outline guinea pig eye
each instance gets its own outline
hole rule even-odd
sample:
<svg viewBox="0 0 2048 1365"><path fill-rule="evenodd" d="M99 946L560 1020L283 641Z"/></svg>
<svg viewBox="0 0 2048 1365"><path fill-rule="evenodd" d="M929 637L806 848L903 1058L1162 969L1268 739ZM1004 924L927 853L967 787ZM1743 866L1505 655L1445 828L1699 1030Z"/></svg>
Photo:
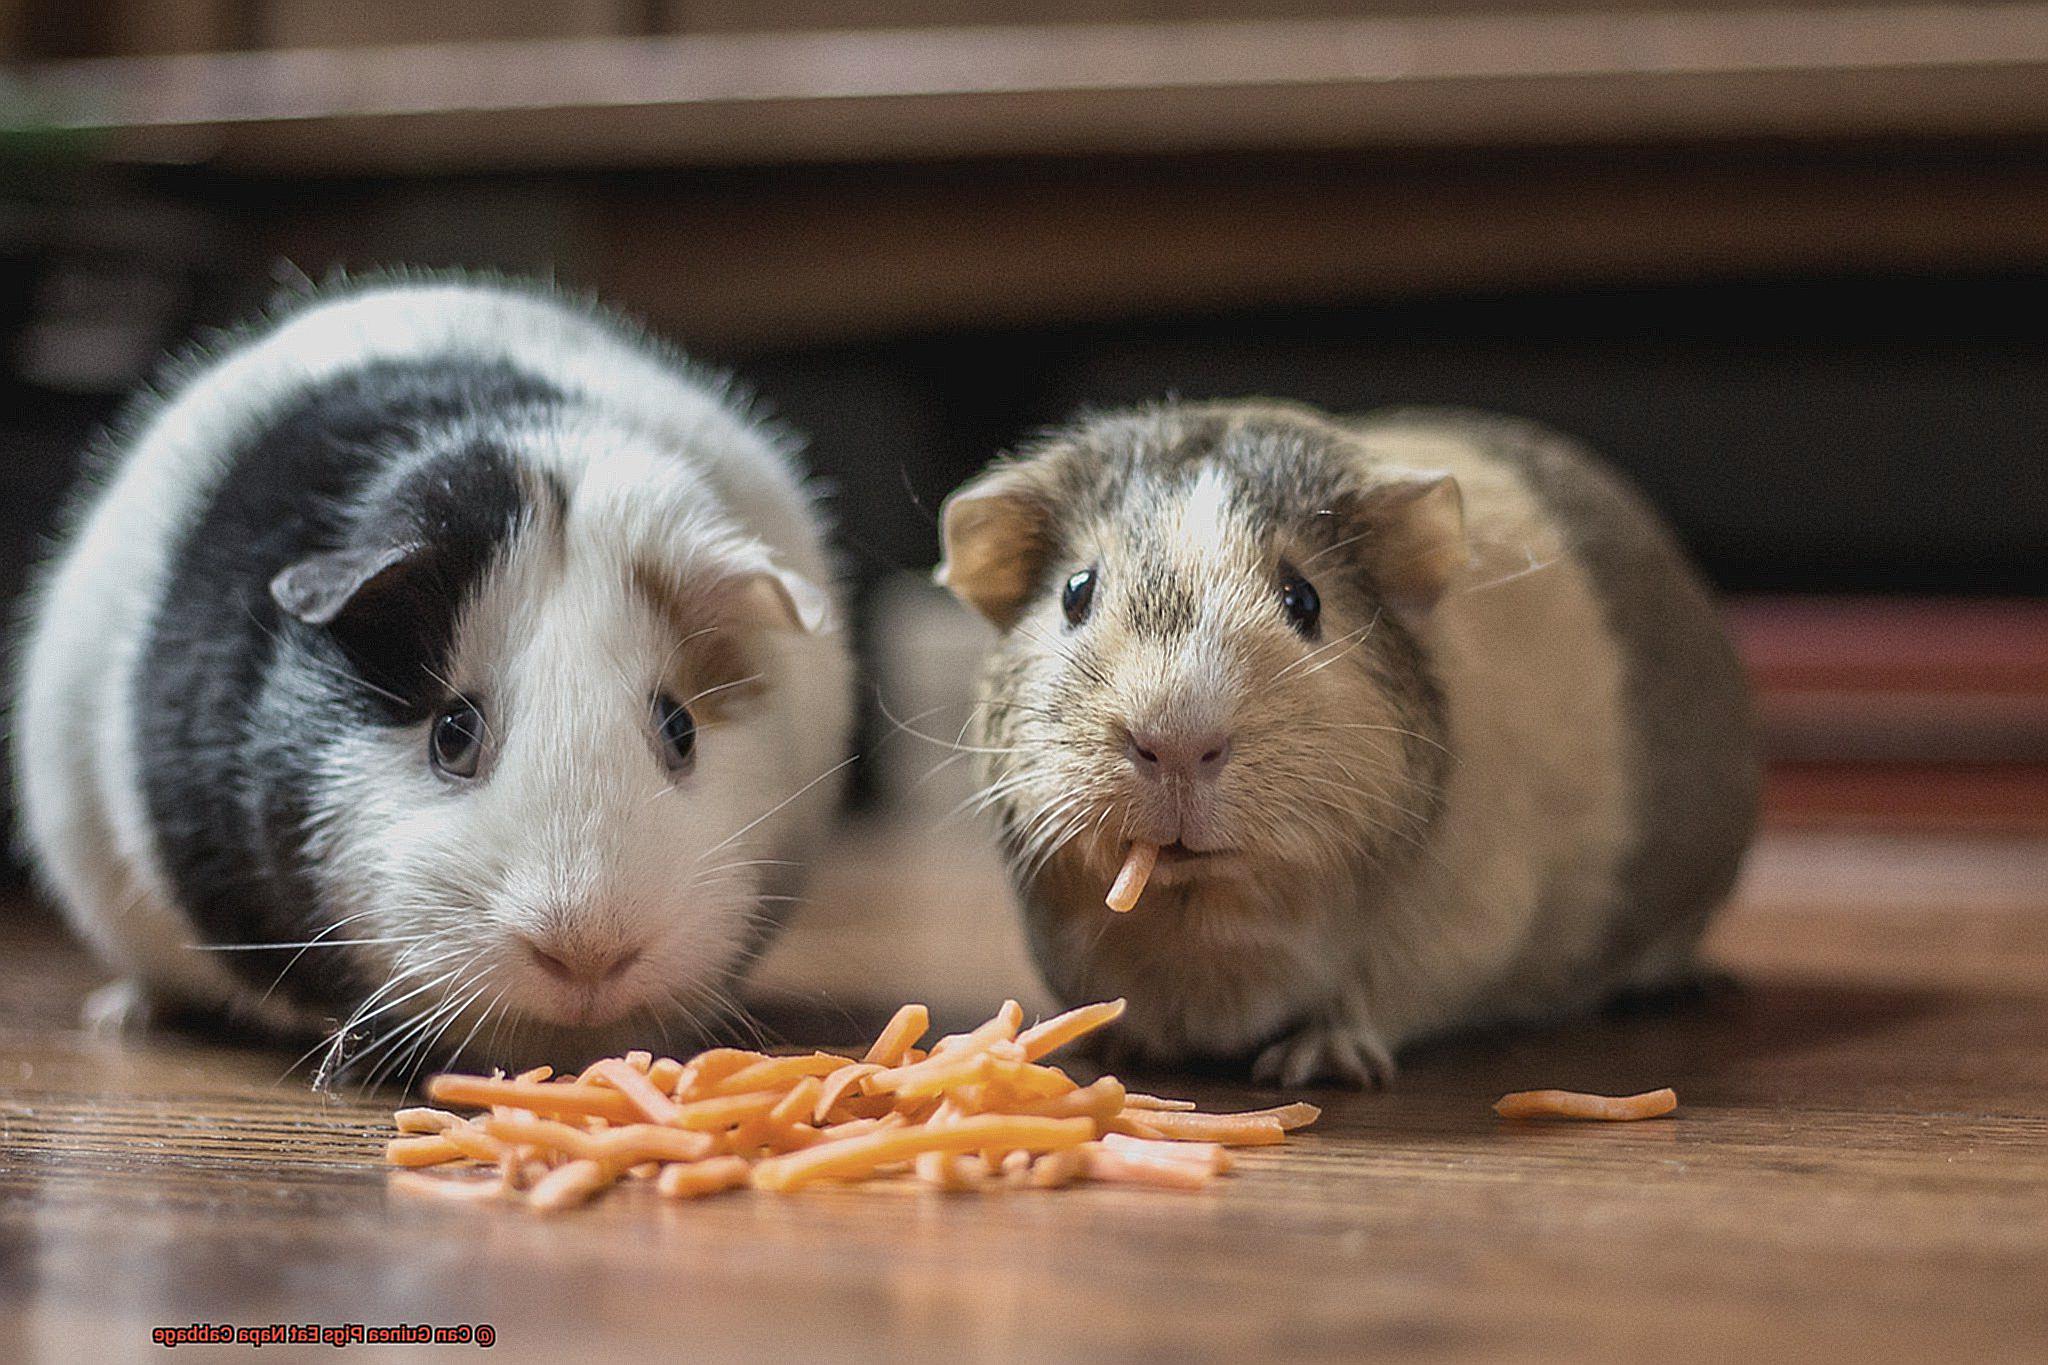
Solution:
<svg viewBox="0 0 2048 1365"><path fill-rule="evenodd" d="M457 700L444 709L434 720L430 735L430 761L436 770L449 777L466 780L474 777L479 769L486 729L480 710L467 700Z"/></svg>
<svg viewBox="0 0 2048 1365"><path fill-rule="evenodd" d="M1068 623L1073 626L1078 626L1086 619L1092 603L1098 571L1091 567L1075 573L1066 581L1062 593L1062 608Z"/></svg>
<svg viewBox="0 0 2048 1365"><path fill-rule="evenodd" d="M1318 629L1320 613L1319 594L1310 582L1294 571L1284 571L1281 583L1281 604L1291 626L1304 637L1313 638Z"/></svg>
<svg viewBox="0 0 2048 1365"><path fill-rule="evenodd" d="M665 763L671 772L681 773L692 765L696 736L696 724L688 708L664 693L655 698L653 715L657 736Z"/></svg>

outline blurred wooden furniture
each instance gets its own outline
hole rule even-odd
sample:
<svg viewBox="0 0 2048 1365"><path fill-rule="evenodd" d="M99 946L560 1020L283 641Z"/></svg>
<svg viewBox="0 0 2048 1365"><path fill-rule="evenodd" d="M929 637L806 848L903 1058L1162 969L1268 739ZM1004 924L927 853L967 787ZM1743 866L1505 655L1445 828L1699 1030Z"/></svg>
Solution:
<svg viewBox="0 0 2048 1365"><path fill-rule="evenodd" d="M1244 18L831 31L827 28L479 42L452 42L456 21L393 36L444 39L413 46L299 48L51 64L36 82L63 103L65 125L106 132L114 155L144 160L209 161L246 169L372 171L951 157L993 154L1633 142L1732 137L2039 133L2048 119L2048 5L1911 5L1679 9L1639 4L1600 10L1465 9L1286 18ZM359 41L354 19L279 22L285 40ZM547 27L585 34L586 4L548 7ZM477 35L503 39L503 6Z"/></svg>
<svg viewBox="0 0 2048 1365"><path fill-rule="evenodd" d="M2018 601L1756 598L1736 603L1730 614L1755 686L1771 765L1765 817L1775 825L2048 834L2048 602Z"/></svg>

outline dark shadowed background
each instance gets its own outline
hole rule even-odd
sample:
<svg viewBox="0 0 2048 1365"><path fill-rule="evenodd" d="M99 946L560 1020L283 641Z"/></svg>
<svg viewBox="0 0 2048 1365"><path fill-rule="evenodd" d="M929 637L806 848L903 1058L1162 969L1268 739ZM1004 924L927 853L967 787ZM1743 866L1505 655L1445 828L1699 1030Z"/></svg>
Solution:
<svg viewBox="0 0 2048 1365"><path fill-rule="evenodd" d="M831 499L871 651L894 629L885 586L934 562L936 503L994 451L1082 408L1165 396L1282 395L1343 409L1412 402L1482 405L1545 419L1587 438L1642 482L1726 590L1767 698L1781 820L2039 823L2048 804L2048 472L2048 11L2036 6L1762 7L1735 0L1688 12L1651 0L1564 7L1297 0L879 0L593 0L425 5L380 0L0 0L0 594L13 595L91 433L169 349L306 278L401 263L544 273L638 313L700 356L737 369L770 411L803 431ZM859 799L887 798L871 764Z"/></svg>

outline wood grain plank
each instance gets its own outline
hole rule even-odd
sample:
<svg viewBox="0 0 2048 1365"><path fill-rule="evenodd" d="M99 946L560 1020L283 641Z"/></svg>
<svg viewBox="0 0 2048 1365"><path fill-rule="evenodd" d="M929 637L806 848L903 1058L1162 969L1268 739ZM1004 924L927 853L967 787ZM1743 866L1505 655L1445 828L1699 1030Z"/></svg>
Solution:
<svg viewBox="0 0 2048 1365"><path fill-rule="evenodd" d="M639 1188L568 1219L422 1204L388 1192L376 1159L387 1095L322 1101L276 1079L286 1055L174 1035L116 1044L77 1033L70 1012L95 973L46 921L0 915L0 1334L16 1358L140 1355L155 1322L491 1322L513 1358L608 1350L675 1356L885 1358L1523 1358L2018 1358L2048 1330L2048 972L2048 843L1796 837L1768 841L1714 947L1744 986L1689 1009L1436 1048L1383 1095L1329 1097L1327 1120L1285 1149L1248 1152L1237 1175L1210 1192L1186 1195L1110 1190L980 1199L885 1187L663 1206ZM1501 1091L1537 1083L1619 1090L1670 1082L1684 1101L1673 1119L1615 1127L1505 1124L1485 1107ZM936 875L874 913L971 925L975 891ZM1216 1080L1147 1077L1148 1084L1226 1104L1263 1096ZM944 970L948 938L934 934L909 951L911 971ZM857 889L889 869L837 880Z"/></svg>
<svg viewBox="0 0 2048 1365"><path fill-rule="evenodd" d="M1147 152L1242 148L1597 142L1726 137L2019 132L2048 125L2048 5L2022 3L1558 12L1491 11L1219 21L697 34L667 37L295 50L49 64L31 76L71 128L107 133L112 156L147 161L210 161L242 168L369 171L947 157L1012 153Z"/></svg>

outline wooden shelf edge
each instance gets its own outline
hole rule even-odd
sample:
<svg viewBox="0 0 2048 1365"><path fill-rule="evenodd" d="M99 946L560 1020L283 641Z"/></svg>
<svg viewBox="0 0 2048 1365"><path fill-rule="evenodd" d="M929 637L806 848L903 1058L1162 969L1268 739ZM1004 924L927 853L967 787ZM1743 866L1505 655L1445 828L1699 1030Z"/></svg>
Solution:
<svg viewBox="0 0 2048 1365"><path fill-rule="evenodd" d="M32 69L27 81L58 129L103 135L111 159L212 162L247 170L365 172L952 157L1001 154L1196 151L1238 148L1558 143L1773 136L2037 133L2048 129L2048 3L1430 15L1333 19L735 34L252 52L75 61Z"/></svg>

